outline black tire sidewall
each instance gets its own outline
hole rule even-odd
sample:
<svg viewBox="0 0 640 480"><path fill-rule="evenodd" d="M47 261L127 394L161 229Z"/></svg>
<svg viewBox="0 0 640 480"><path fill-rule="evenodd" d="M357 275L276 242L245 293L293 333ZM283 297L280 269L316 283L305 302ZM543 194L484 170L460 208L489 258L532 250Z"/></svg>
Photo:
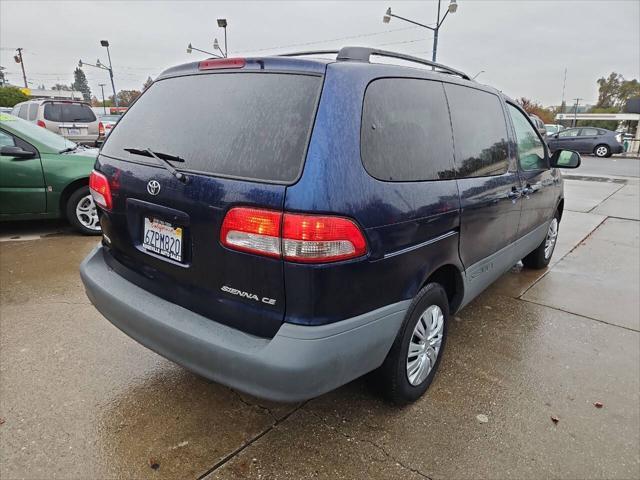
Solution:
<svg viewBox="0 0 640 480"><path fill-rule="evenodd" d="M68 221L76 230L85 235L101 235L101 230L92 230L85 227L78 219L76 215L76 207L81 199L90 194L89 186L83 186L74 191L69 198L66 205L66 216Z"/></svg>
<svg viewBox="0 0 640 480"><path fill-rule="evenodd" d="M429 283L416 295L408 310L404 321L388 357L385 361L389 379L391 383L389 393L392 400L400 405L415 401L423 395L432 382L436 374L445 350L448 331L449 307L447 296L443 287L436 283ZM422 383L416 386L410 385L406 372L406 362L410 340L413 335L413 332L421 314L431 305L437 305L442 311L444 317L443 336L441 346L435 364L428 375Z"/></svg>

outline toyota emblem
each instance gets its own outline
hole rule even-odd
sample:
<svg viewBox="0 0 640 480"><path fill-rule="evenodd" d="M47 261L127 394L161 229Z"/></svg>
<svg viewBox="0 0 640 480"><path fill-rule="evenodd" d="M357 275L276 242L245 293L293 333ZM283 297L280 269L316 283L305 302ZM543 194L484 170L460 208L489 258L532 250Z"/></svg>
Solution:
<svg viewBox="0 0 640 480"><path fill-rule="evenodd" d="M147 185L147 189L148 193L152 195L156 195L159 193L161 188L160 183L156 180L150 180Z"/></svg>

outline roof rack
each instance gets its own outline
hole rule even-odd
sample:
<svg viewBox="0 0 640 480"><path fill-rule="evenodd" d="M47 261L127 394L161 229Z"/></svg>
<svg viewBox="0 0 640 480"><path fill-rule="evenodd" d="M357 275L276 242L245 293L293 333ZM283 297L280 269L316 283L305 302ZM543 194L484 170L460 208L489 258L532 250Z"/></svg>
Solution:
<svg viewBox="0 0 640 480"><path fill-rule="evenodd" d="M351 61L370 62L371 55L373 55L399 59L424 65L433 67L443 73L453 74L467 80L472 80L466 73L441 64L420 58L400 53L382 50L366 47L344 47L339 50L324 50L296 52L277 55L280 56L301 56L325 54L337 54L337 61Z"/></svg>

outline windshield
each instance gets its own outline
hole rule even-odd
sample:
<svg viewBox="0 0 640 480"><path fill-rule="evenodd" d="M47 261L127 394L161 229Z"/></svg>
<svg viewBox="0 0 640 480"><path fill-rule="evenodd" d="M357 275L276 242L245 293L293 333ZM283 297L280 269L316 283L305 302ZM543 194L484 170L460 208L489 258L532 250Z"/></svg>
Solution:
<svg viewBox="0 0 640 480"><path fill-rule="evenodd" d="M59 135L39 126L33 123L8 114L0 114L0 123L1 123L29 142L33 141L44 145L52 150L57 152L76 147L75 143Z"/></svg>
<svg viewBox="0 0 640 480"><path fill-rule="evenodd" d="M305 75L260 73L225 73L192 75L156 81L123 117L107 139L102 149L102 154L136 162L155 163L155 159L133 154L124 149L152 150L184 159L176 169L244 179L280 182L292 182L297 178L302 166L322 82L322 77Z"/></svg>
<svg viewBox="0 0 640 480"><path fill-rule="evenodd" d="M96 117L92 110L88 105L80 103L58 102L49 102L44 104L44 119L47 120L57 122L88 122L88 123L96 121Z"/></svg>
<svg viewBox="0 0 640 480"><path fill-rule="evenodd" d="M546 132L552 134L557 132L558 131L558 127L555 125L545 125Z"/></svg>

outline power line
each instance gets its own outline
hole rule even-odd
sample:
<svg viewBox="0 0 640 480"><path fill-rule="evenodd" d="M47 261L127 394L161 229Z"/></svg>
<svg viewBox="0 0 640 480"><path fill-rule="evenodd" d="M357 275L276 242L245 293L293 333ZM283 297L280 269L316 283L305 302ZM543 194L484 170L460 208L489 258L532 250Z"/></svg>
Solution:
<svg viewBox="0 0 640 480"><path fill-rule="evenodd" d="M411 27L406 27L378 32L367 33L335 38L319 40L315 41L291 44L267 47L259 49L249 50L245 50L238 53L252 52L260 52L264 51L281 49L282 48L297 47L313 45L335 41L347 40L374 36L401 31L404 31L419 28L413 26Z"/></svg>

